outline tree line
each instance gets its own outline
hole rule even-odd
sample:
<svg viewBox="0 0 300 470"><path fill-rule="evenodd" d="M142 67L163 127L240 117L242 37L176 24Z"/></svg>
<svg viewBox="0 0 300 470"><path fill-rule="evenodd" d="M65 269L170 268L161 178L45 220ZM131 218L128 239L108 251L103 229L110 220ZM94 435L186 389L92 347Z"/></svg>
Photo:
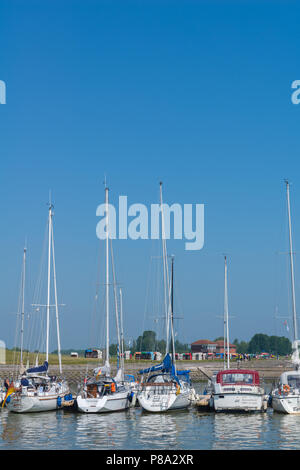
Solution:
<svg viewBox="0 0 300 470"><path fill-rule="evenodd" d="M265 334L257 333L248 341L240 341L236 338L233 342L236 346L236 352L242 354L259 354L263 352L281 356L291 354L292 350L292 345L290 340L283 336L269 336ZM160 352L164 354L166 350L166 341L163 339L158 339L155 332L150 330L146 330L136 339L135 339L131 345L125 344L125 350L129 350L134 354L135 352L150 351ZM175 340L175 352L180 353L191 352L191 345ZM118 344L110 344L110 356L116 356L117 354ZM73 350L78 352L80 356L84 356L84 350L76 350L76 348L72 350L62 350L62 354L69 354ZM223 337L219 337L214 340L215 341L223 339ZM57 353L57 351L53 351L53 353Z"/></svg>
<svg viewBox="0 0 300 470"><path fill-rule="evenodd" d="M292 345L291 341L287 338L283 336L269 336L265 334L258 333L251 338L249 342L243 341L239 342L236 338L232 343L236 345L237 349L236 348L237 353L246 354L259 354L263 352L276 355L288 355L292 353Z"/></svg>

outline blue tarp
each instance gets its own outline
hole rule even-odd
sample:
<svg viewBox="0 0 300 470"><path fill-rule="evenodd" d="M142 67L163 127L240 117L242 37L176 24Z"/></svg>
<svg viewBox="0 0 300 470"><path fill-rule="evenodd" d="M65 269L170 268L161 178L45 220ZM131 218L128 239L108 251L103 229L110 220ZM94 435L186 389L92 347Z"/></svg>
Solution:
<svg viewBox="0 0 300 470"><path fill-rule="evenodd" d="M189 384L190 382L190 375L189 377L190 370L177 370L177 375L180 376L185 376L185 377Z"/></svg>
<svg viewBox="0 0 300 470"><path fill-rule="evenodd" d="M48 369L48 363L46 360L43 365L38 367L30 368L32 369L27 369L26 373L33 373L46 372Z"/></svg>
<svg viewBox="0 0 300 470"><path fill-rule="evenodd" d="M170 373L173 379L179 384L179 378L180 376L184 376L186 380L190 383L190 378L189 376L190 370L177 370L175 374L175 368L173 364L172 365L172 360L170 354L167 354L164 359L163 362L150 368L142 370L139 371L139 374L146 374L150 372L161 371L165 373Z"/></svg>
<svg viewBox="0 0 300 470"><path fill-rule="evenodd" d="M151 372L159 371L170 372L172 367L172 360L170 355L168 352L165 357L162 363L154 366L150 368L142 370L139 371L139 374L145 374Z"/></svg>

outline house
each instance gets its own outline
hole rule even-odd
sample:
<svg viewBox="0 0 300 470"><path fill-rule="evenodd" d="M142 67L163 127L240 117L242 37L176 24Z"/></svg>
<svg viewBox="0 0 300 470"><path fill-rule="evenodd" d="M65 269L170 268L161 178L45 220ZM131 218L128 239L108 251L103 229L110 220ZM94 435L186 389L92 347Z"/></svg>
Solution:
<svg viewBox="0 0 300 470"><path fill-rule="evenodd" d="M206 354L208 356L223 356L224 352L224 341L222 340L213 341L205 339L201 340L199 340L192 343L191 345L191 349L193 354L200 353ZM229 351L230 355L232 354L236 354L236 345L229 343ZM227 350L227 346L225 349Z"/></svg>

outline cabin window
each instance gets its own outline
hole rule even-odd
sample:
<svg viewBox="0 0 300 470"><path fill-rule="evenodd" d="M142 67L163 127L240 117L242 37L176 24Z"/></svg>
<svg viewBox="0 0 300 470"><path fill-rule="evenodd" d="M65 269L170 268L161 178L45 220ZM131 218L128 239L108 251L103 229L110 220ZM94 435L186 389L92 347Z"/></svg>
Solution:
<svg viewBox="0 0 300 470"><path fill-rule="evenodd" d="M232 374L225 374L222 376L222 380L223 384L241 383L240 382L247 384L253 384L253 375L251 374L246 374L234 373Z"/></svg>
<svg viewBox="0 0 300 470"><path fill-rule="evenodd" d="M300 388L300 376L288 376L288 385L293 388Z"/></svg>

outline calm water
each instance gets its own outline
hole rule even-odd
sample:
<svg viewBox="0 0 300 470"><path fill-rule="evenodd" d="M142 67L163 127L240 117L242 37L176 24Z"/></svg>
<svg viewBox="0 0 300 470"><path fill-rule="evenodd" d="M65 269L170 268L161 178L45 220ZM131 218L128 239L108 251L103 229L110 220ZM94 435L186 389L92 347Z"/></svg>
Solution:
<svg viewBox="0 0 300 470"><path fill-rule="evenodd" d="M121 412L103 415L89 415L60 410L56 412L52 412L21 415L10 413L4 408L0 413L0 449L153 449L280 449L300 449L300 416L274 414L270 408L266 413L258 414L217 414L210 412L199 412L192 408L184 411L171 412L164 414L148 414L137 408Z"/></svg>

